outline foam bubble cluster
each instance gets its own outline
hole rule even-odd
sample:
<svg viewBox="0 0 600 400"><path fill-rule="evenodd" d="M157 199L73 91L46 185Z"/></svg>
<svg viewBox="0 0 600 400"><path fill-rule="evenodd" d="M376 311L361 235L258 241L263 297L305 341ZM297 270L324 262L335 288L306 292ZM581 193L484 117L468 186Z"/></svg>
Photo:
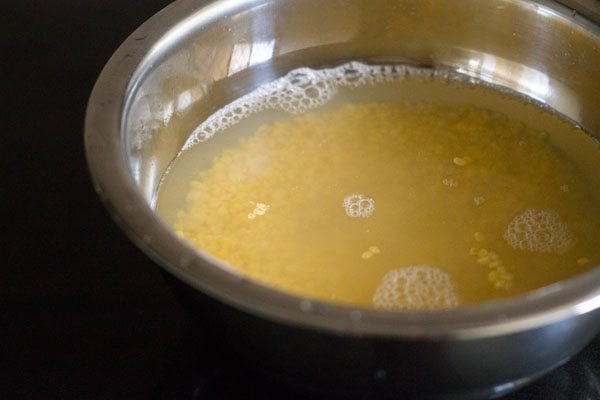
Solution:
<svg viewBox="0 0 600 400"><path fill-rule="evenodd" d="M574 239L566 223L562 221L558 214L553 211L541 210L530 208L521 214L515 217L509 224L504 236L509 245L516 249L524 250L534 252L563 254L574 244Z"/></svg>
<svg viewBox="0 0 600 400"><path fill-rule="evenodd" d="M356 218L365 218L370 217L373 213L375 209L375 202L372 198L365 196L361 194L355 194L348 196L344 199L342 204L344 208L346 213L349 217Z"/></svg>
<svg viewBox="0 0 600 400"><path fill-rule="evenodd" d="M425 310L446 309L458 306L459 302L452 277L447 273L435 267L428 265L416 265L403 267L392 270L385 274L373 297L373 303L376 308L391 310Z"/></svg>
<svg viewBox="0 0 600 400"><path fill-rule="evenodd" d="M296 114L325 105L337 92L337 88L342 87L356 88L362 86L400 80L409 75L413 77L430 77L437 73L430 70L401 65L369 65L357 62L351 62L334 68L322 69L299 68L276 80L262 86L229 104L208 118L194 130L183 147L186 150L198 143L208 140L215 134L228 128L254 113L266 110L280 110Z"/></svg>

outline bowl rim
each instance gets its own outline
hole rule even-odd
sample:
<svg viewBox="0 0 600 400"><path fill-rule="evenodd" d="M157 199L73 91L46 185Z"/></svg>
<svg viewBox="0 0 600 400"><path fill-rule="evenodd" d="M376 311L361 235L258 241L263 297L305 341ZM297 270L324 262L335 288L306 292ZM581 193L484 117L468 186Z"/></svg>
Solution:
<svg viewBox="0 0 600 400"><path fill-rule="evenodd" d="M151 17L128 37L112 56L100 74L89 99L85 120L85 153L94 188L113 218L138 247L170 273L192 287L236 308L260 317L295 326L346 335L421 339L425 340L482 338L527 331L600 309L600 268L596 267L575 277L515 297L440 311L386 311L324 302L287 293L248 279L207 253L193 248L179 237L157 216L138 189L129 168L122 145L125 119L136 87L160 60L162 55L183 36L192 34L202 26L239 9L271 0L218 0L199 3L192 0L178 0ZM575 23L584 26L592 23L570 13L569 9L551 0L535 1Z"/></svg>

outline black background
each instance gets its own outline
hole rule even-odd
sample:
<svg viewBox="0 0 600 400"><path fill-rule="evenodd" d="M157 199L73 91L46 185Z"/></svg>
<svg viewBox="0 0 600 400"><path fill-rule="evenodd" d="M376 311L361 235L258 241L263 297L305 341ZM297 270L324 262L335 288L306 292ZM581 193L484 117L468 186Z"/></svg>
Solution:
<svg viewBox="0 0 600 400"><path fill-rule="evenodd" d="M92 190L83 153L83 123L86 103L96 78L113 51L141 23L171 1L165 0L16 0L2 5L2 109L1 157L2 167L2 218L0 232L3 264L0 282L0 393L0 399L150 399L183 398L292 398L284 388L273 387L265 391L265 382L249 372L232 368L225 363L198 337L189 317L173 296L158 269L128 241L112 222ZM577 398L561 394L559 388L593 386L576 380L591 372L598 388L597 372L600 368L598 340L581 356L534 387L513 397L524 399ZM599 399L598 391L585 387L587 399Z"/></svg>
<svg viewBox="0 0 600 400"><path fill-rule="evenodd" d="M126 240L102 207L90 184L83 151L83 123L86 104L96 78L115 49L140 23L171 2L167 0L17 0L2 3L2 90L3 101L1 142L3 179L1 244L4 260L0 304L6 305L0 313L0 367L0 398L80 399L93 398L148 398L168 367L160 362L174 353L187 321L183 312L172 296L157 268Z"/></svg>

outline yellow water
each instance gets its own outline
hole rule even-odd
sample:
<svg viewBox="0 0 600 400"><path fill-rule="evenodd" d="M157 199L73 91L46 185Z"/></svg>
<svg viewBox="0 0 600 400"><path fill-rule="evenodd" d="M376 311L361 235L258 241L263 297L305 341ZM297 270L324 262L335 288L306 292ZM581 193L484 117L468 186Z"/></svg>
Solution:
<svg viewBox="0 0 600 400"><path fill-rule="evenodd" d="M157 210L182 237L254 279L286 291L317 299L387 309L429 309L446 308L512 296L560 281L600 264L600 211L596 176L600 168L600 146L583 132L555 115L517 98L482 87L454 82L400 82L384 96L374 96L374 88L357 89L341 95L325 107L296 116L273 113L255 117L184 152L174 163L159 190Z"/></svg>

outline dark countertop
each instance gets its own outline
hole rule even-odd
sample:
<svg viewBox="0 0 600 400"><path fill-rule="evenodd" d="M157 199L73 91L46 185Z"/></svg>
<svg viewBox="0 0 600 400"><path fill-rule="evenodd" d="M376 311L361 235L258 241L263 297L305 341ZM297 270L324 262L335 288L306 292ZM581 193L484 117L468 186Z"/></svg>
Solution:
<svg viewBox="0 0 600 400"><path fill-rule="evenodd" d="M8 176L2 194L3 221L8 222L8 229L1 229L0 238L5 254L0 283L0 303L5 311L0 314L0 399L154 399L293 398L284 388L270 386L251 373L232 366L197 336L191 319L170 291L158 268L130 243L113 223L92 190L83 155L83 121L86 102L97 75L114 50L142 22L171 1L164 0L127 0L53 1L17 0L5 5L2 41L4 78L7 83L1 140L3 170ZM600 399L600 343L598 339L576 359L533 386L509 398L514 399Z"/></svg>
<svg viewBox="0 0 600 400"><path fill-rule="evenodd" d="M53 1L17 0L5 3L2 41L3 65L8 64L8 71L2 73L8 85L8 111L3 112L2 159L8 178L2 191L3 221L9 221L9 230L1 229L2 248L9 253L2 269L9 277L1 279L0 302L8 305L0 317L0 357L1 375L0 398L81 399L126 398L148 398L165 372L164 358L172 355L187 322L184 312L172 296L157 268L130 243L113 223L95 195L88 177L83 150L83 121L86 104L96 78L113 51L142 22L170 2L166 0L129 0Z"/></svg>

